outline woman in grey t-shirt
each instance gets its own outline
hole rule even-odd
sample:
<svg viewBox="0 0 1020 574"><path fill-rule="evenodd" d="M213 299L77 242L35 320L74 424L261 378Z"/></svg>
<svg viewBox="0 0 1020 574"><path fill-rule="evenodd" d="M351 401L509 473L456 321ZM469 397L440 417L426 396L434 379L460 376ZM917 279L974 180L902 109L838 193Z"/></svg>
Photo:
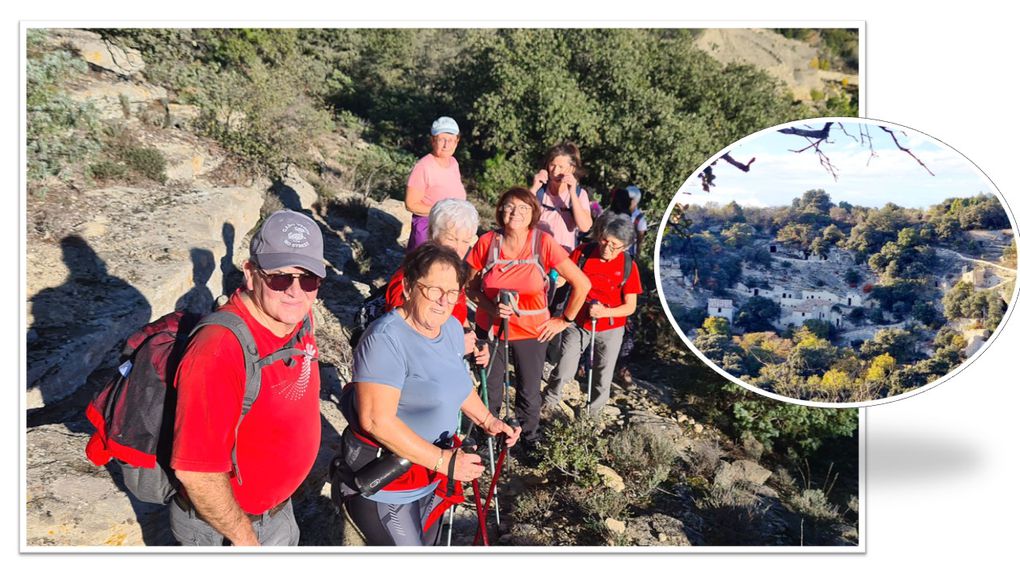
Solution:
<svg viewBox="0 0 1020 574"><path fill-rule="evenodd" d="M456 481L471 481L484 472L479 455L453 452L436 444L454 435L459 411L490 435L507 434L507 445L514 445L520 432L491 415L474 390L463 360L465 340L462 326L450 315L467 278L467 271L456 252L428 242L407 256L404 263L405 304L373 322L354 351L354 419L345 434L346 461L358 458L349 451L380 446L411 462L411 468L381 491L366 497L345 486L343 505L370 545L433 545L438 535L440 521L435 519L444 507L443 496L435 490L446 474Z"/></svg>

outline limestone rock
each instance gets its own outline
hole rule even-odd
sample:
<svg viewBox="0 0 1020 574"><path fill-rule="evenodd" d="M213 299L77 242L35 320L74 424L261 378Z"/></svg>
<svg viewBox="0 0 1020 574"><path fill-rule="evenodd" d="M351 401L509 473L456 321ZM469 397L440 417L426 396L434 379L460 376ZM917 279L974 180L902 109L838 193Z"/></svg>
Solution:
<svg viewBox="0 0 1020 574"><path fill-rule="evenodd" d="M104 39L98 34L90 31L73 29L59 29L50 32L56 41L68 44L79 53L85 61L94 66L125 76L131 76L143 71L146 66L140 52L132 48L125 48Z"/></svg>
<svg viewBox="0 0 1020 574"><path fill-rule="evenodd" d="M191 127L201 114L201 110L197 106L173 103L167 103L167 111L169 115L169 121L165 127L172 127L180 129L187 129Z"/></svg>
<svg viewBox="0 0 1020 574"><path fill-rule="evenodd" d="M626 523L622 521L615 519L611 518L607 518L605 522L607 529L611 532L621 535L626 532Z"/></svg>
<svg viewBox="0 0 1020 574"><path fill-rule="evenodd" d="M62 423L28 429L26 441L26 539L29 546L100 546L167 545L175 542L168 528L169 514L166 506L143 503L134 499L119 487L119 473L114 465L109 465L112 471L92 465L83 454L88 434L69 431Z"/></svg>
<svg viewBox="0 0 1020 574"><path fill-rule="evenodd" d="M153 146L161 152L167 161L167 166L165 171L168 182L189 183L213 171L223 162L223 156L210 151L208 147L198 142L190 141L177 137L169 137L163 141L153 142ZM172 132L161 132L169 134Z"/></svg>
<svg viewBox="0 0 1020 574"><path fill-rule="evenodd" d="M597 473L601 476L604 484L609 488L618 493L622 493L625 489L625 482L619 474L611 468L605 465L599 464L596 469Z"/></svg>
<svg viewBox="0 0 1020 574"><path fill-rule="evenodd" d="M762 486L768 479L771 476L772 472L752 461L748 460L739 460L732 463L721 462L714 478L714 483L718 486L730 486L738 483L751 484L758 486Z"/></svg>
<svg viewBox="0 0 1020 574"><path fill-rule="evenodd" d="M265 183L249 188L219 188L203 185L185 191L115 187L85 192L81 207L91 214L92 224L78 229L81 235L68 234L57 244L44 243L33 245L28 254L27 279L27 325L39 336L27 349L27 406L30 410L52 403L70 394L84 383L86 377L110 354L117 356L117 343L143 324L180 307L208 306L223 289L223 272L236 268L234 257L244 252L239 243L257 222Z"/></svg>
<svg viewBox="0 0 1020 574"><path fill-rule="evenodd" d="M128 114L134 113L140 108L154 108L156 115L165 115L165 109L160 102L166 101L167 92L164 88L146 83L142 83L121 79L114 80L90 81L81 86L69 90L68 95L71 99L81 102L87 102L94 106L98 115L102 119L116 119L125 117L125 102Z"/></svg>
<svg viewBox="0 0 1020 574"><path fill-rule="evenodd" d="M301 176L297 167L292 164L288 166L282 179L274 186L273 191L277 193L285 207L297 211L311 211L312 207L318 200L318 195L314 187Z"/></svg>
<svg viewBox="0 0 1020 574"><path fill-rule="evenodd" d="M411 224L411 214L407 211L402 202L388 197L381 203L369 208L366 225L366 229L374 235L379 235L396 241L401 244L406 244L410 234Z"/></svg>

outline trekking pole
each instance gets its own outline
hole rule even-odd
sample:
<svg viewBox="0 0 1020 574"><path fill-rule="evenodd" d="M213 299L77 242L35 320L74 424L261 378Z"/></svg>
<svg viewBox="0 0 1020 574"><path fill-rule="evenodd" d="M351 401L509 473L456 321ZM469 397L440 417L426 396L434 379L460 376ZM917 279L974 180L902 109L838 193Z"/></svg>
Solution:
<svg viewBox="0 0 1020 574"><path fill-rule="evenodd" d="M472 543L476 546L481 538L484 545L488 546L487 526L486 522L488 509L495 496L496 486L504 465L509 448L506 445L507 434L500 434L497 438L500 442L501 446L490 488L484 504L480 507L479 514L480 518L479 523L479 528ZM513 428L519 428L519 422L514 418L508 418L504 421Z"/></svg>
<svg viewBox="0 0 1020 574"><path fill-rule="evenodd" d="M478 522L478 527L475 538L472 544L476 544L478 539L478 533L481 532L482 536L483 545L488 546L488 540L486 522L486 513L482 506L482 492L479 484L479 480L476 478L471 480L471 484L474 494L475 506ZM461 443L460 450L464 452L471 453L478 451L476 442L472 437L468 436Z"/></svg>
<svg viewBox="0 0 1020 574"><path fill-rule="evenodd" d="M480 382L482 390L482 399L483 403L488 410L489 404L487 388L487 369L479 368L480 378ZM491 474L495 475L494 448L493 436L487 436L488 452L490 471ZM498 498L496 496L494 505L497 526L500 526L500 512ZM492 360L490 356L490 361Z"/></svg>
<svg viewBox="0 0 1020 574"><path fill-rule="evenodd" d="M594 362L595 348L595 332L597 319L593 317L591 319L591 332L590 345L591 349L590 354L590 362L588 370L587 385L587 402L586 411L590 416L590 408L592 401L592 390L593 374L595 366ZM596 304L598 302L593 300L592 305Z"/></svg>
<svg viewBox="0 0 1020 574"><path fill-rule="evenodd" d="M510 380L509 373L510 365L509 332L509 318L503 318L501 328L503 337L504 349L504 401L505 412L504 417L512 417L510 407L509 396ZM510 305L511 299L510 291L502 290L499 293L499 304Z"/></svg>

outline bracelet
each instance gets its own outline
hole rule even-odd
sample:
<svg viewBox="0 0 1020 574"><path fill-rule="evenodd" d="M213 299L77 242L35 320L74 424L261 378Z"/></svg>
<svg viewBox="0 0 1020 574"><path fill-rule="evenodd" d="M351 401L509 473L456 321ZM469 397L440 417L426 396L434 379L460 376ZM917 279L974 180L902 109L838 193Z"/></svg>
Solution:
<svg viewBox="0 0 1020 574"><path fill-rule="evenodd" d="M443 463L444 459L445 452L441 449L441 453L439 458L432 470L433 473L436 473Z"/></svg>
<svg viewBox="0 0 1020 574"><path fill-rule="evenodd" d="M487 415L480 425L483 430L488 428L487 427L487 423L492 416L491 412L487 411Z"/></svg>

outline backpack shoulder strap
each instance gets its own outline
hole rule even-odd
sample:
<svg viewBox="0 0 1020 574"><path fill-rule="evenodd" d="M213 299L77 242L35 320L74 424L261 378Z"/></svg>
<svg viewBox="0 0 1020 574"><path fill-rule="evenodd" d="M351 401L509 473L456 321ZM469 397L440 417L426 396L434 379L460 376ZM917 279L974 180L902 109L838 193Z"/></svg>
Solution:
<svg viewBox="0 0 1020 574"><path fill-rule="evenodd" d="M542 185L536 192L536 198L539 204L542 205L544 197L546 193L546 185Z"/></svg>
<svg viewBox="0 0 1020 574"><path fill-rule="evenodd" d="M633 259L631 254L628 247L628 249L624 250L624 266L623 279L620 285L621 289L627 282L631 274L633 267Z"/></svg>
<svg viewBox="0 0 1020 574"><path fill-rule="evenodd" d="M501 248L503 235L499 230L496 230L490 246L487 260L485 265L481 272L482 276L486 275L499 261L499 256Z"/></svg>
<svg viewBox="0 0 1020 574"><path fill-rule="evenodd" d="M531 230L532 236L532 253L530 260L539 270L542 274L547 287L549 279L541 260L541 244L542 236L545 232L537 228Z"/></svg>
<svg viewBox="0 0 1020 574"><path fill-rule="evenodd" d="M191 332L191 337L204 326L215 325L224 327L231 331L237 339L241 347L244 359L246 376L241 413L235 426L234 446L231 453L231 458L238 484L243 484L237 461L237 436L241 423L260 394L262 379L262 368L279 360L304 352L296 348L296 342L303 338L311 329L310 315L305 317L301 326L282 348L264 357L260 357L254 337L242 318L234 313L226 311L216 311L202 318Z"/></svg>
<svg viewBox="0 0 1020 574"><path fill-rule="evenodd" d="M577 263L578 268L583 271L584 266L589 258L594 252L597 244L593 242L585 244L582 248L582 250Z"/></svg>

